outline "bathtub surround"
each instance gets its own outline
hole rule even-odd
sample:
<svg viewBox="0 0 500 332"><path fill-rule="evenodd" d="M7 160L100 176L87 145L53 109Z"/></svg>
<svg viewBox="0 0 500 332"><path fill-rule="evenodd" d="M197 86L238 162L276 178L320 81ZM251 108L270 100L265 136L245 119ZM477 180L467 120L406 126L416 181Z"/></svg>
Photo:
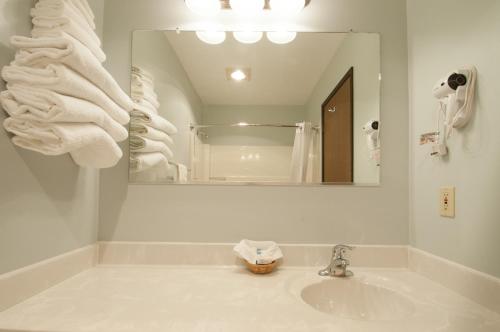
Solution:
<svg viewBox="0 0 500 332"><path fill-rule="evenodd" d="M500 34L500 2L495 0L468 1L464 0L408 0L408 41L409 55L411 132L410 137L410 147L412 151L411 170L411 196L410 223L411 245L417 248L500 278L500 221L499 187L500 171L500 132L497 127L500 119L498 92L500 88L499 77L500 44L497 39ZM464 129L456 131L448 142L449 157L441 159L429 156L428 148L418 146L419 134L435 130L437 101L432 95L433 85L450 71L469 65L477 66L478 73L476 107L471 121ZM448 219L439 217L438 196L440 187L456 186L456 218Z"/></svg>

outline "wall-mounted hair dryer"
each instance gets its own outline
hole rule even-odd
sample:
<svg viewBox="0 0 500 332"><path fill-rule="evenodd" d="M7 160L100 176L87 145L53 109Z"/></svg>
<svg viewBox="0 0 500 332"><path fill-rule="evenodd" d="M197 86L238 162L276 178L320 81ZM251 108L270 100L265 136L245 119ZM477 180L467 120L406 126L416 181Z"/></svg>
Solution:
<svg viewBox="0 0 500 332"><path fill-rule="evenodd" d="M378 120L371 120L363 126L363 132L365 133L367 140L367 145L370 152L370 158L376 161L377 165L381 164L380 163L380 151L379 134L379 130L380 124Z"/></svg>

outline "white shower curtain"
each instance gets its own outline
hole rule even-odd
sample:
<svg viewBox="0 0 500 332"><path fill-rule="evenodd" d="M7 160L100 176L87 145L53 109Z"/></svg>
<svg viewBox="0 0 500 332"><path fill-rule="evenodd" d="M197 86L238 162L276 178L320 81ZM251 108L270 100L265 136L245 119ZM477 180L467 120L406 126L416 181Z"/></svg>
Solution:
<svg viewBox="0 0 500 332"><path fill-rule="evenodd" d="M291 171L291 182L298 183L302 183L306 182L307 174L307 167L309 159L309 154L310 144L312 136L312 124L309 122L305 122L301 123L298 123L297 126L293 150L292 154Z"/></svg>

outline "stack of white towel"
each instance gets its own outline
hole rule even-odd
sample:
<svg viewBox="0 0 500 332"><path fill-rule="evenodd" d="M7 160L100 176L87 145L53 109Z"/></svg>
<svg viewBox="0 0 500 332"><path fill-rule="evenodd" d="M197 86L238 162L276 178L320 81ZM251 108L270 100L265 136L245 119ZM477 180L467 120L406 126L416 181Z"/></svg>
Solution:
<svg viewBox="0 0 500 332"><path fill-rule="evenodd" d="M169 168L169 162L173 157L172 149L174 142L170 136L177 133L177 128L167 120L158 114L158 110L160 106L154 85L154 76L140 67L132 67L132 98L135 104L135 109L131 113L130 136L130 160L132 172L141 172L154 170L162 174Z"/></svg>
<svg viewBox="0 0 500 332"><path fill-rule="evenodd" d="M4 128L15 135L11 140L18 146L48 155L59 155L69 152L76 163L82 167L105 168L115 166L122 156L122 152L116 142L124 141L128 136L127 130L122 126L130 121L129 113L134 107L133 102L101 64L106 58L101 48L101 43L95 32L94 16L86 0L39 0L31 11L34 26L31 37L15 36L11 38L11 43L18 49L14 61L2 69L2 77L7 83L7 90L0 93L0 100L4 109L11 116L4 121Z"/></svg>

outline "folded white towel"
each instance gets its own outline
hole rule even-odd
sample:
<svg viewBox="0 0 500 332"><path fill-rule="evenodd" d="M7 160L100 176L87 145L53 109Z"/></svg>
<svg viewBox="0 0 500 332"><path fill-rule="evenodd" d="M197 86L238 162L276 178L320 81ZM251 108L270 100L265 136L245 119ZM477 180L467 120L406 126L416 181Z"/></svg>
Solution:
<svg viewBox="0 0 500 332"><path fill-rule="evenodd" d="M135 121L132 117L130 125L130 134L133 135L148 138L152 140L161 141L168 145L168 146L173 147L174 143L173 139L167 134L162 131L153 128L145 124Z"/></svg>
<svg viewBox="0 0 500 332"><path fill-rule="evenodd" d="M153 152L149 153L132 153L130 159L130 167L132 172L142 172L150 169L156 166L162 165L167 169L170 167L167 159L163 153L159 152Z"/></svg>
<svg viewBox="0 0 500 332"><path fill-rule="evenodd" d="M78 98L62 95L46 89L35 88L23 85L9 85L7 90L0 92L0 100L3 107L10 116L20 119L43 122L62 122L93 123L104 129L115 141L119 142L124 140L128 137L128 133L126 129L110 117L103 109L96 105L87 101Z"/></svg>
<svg viewBox="0 0 500 332"><path fill-rule="evenodd" d="M133 77L132 78L131 91L137 94L142 96L146 95L150 95L153 99L158 99L158 96L155 91L155 87L151 85L142 83L142 80L139 81Z"/></svg>
<svg viewBox="0 0 500 332"><path fill-rule="evenodd" d="M13 143L18 146L47 155L61 155L66 153L70 153L75 162L82 167L102 168L106 168L115 166L122 156L122 151L112 138L101 127L91 124L67 123L45 123L18 119L11 117L4 120L4 126L6 130L16 135L12 139Z"/></svg>
<svg viewBox="0 0 500 332"><path fill-rule="evenodd" d="M139 106L144 110L147 110L148 113L157 114L158 114L158 107L156 107L146 100L144 99L134 99L135 104L136 108Z"/></svg>
<svg viewBox="0 0 500 332"><path fill-rule="evenodd" d="M141 104L135 103L134 106L134 110L140 111L145 113L147 114L151 114L159 116L158 113L158 109L150 108L151 107L146 107Z"/></svg>
<svg viewBox="0 0 500 332"><path fill-rule="evenodd" d="M124 110L129 111L133 110L133 103L129 96L122 90L116 81L88 49L76 39L65 33L60 37L36 38L31 38L20 36L12 36L11 41L12 45L19 48L15 58L14 65L44 68L48 65L62 63L74 70L93 83L103 91Z"/></svg>
<svg viewBox="0 0 500 332"><path fill-rule="evenodd" d="M135 110L130 113L136 123L141 123L149 125L149 126L162 131L168 134L172 135L177 133L177 128L167 120L158 115L148 113L141 110Z"/></svg>
<svg viewBox="0 0 500 332"><path fill-rule="evenodd" d="M146 70L142 68L136 66L132 66L132 73L136 75L136 76L145 80L152 83L154 86L154 75Z"/></svg>
<svg viewBox="0 0 500 332"><path fill-rule="evenodd" d="M52 64L43 69L12 65L3 67L2 76L10 85L19 84L46 88L62 94L87 100L99 106L107 112L114 120L123 125L129 123L129 116L128 112L121 108L108 97L103 91L74 71L61 64L57 65Z"/></svg>
<svg viewBox="0 0 500 332"><path fill-rule="evenodd" d="M89 20L89 18L83 10L83 9L76 6L74 1L69 0L39 0L31 11L31 17L49 17L53 18L58 17L68 17L74 19L83 28L87 29L89 28L93 30L96 28L94 20Z"/></svg>
<svg viewBox="0 0 500 332"><path fill-rule="evenodd" d="M154 91L155 87L155 86L154 82L147 78L143 77L140 76L134 73L132 73L131 77L132 87L141 88L146 88Z"/></svg>
<svg viewBox="0 0 500 332"><path fill-rule="evenodd" d="M157 141L133 135L130 135L130 150L135 153L142 152L146 153L153 152L160 152L165 155L165 157L169 160L173 157L173 153L169 147L164 143L160 141Z"/></svg>
<svg viewBox="0 0 500 332"><path fill-rule="evenodd" d="M73 20L67 17L54 18L46 17L34 17L33 20L34 27L32 30L32 36L37 38L42 37L61 37L64 32L72 36L86 46L96 57L100 62L104 62L106 60L106 56L102 50L100 40L92 29L85 29Z"/></svg>
<svg viewBox="0 0 500 332"><path fill-rule="evenodd" d="M135 102L140 103L144 100L148 102L148 105L150 105L157 110L160 106L160 102L159 104L158 98L155 92L149 89L139 88L132 86L131 93L131 95Z"/></svg>

